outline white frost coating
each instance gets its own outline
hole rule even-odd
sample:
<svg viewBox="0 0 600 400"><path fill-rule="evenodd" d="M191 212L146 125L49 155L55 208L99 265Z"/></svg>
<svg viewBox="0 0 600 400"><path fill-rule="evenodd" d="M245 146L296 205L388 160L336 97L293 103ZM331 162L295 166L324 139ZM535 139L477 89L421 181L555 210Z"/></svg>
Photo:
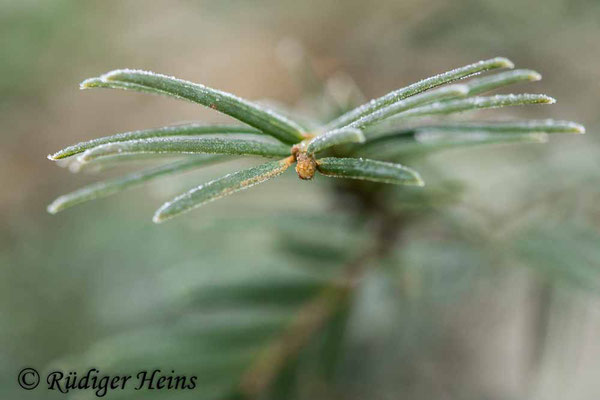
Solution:
<svg viewBox="0 0 600 400"><path fill-rule="evenodd" d="M399 113L404 112L425 103L451 97L459 97L466 96L469 92L468 86L463 84L456 84L450 86L444 87L426 92L395 102L390 105L377 110L355 121L348 125L350 127L358 127L362 128L385 119Z"/></svg>
<svg viewBox="0 0 600 400"><path fill-rule="evenodd" d="M235 172L205 183L182 194L176 197L172 200L164 203L155 213L152 219L154 223L161 223L182 213L190 211L201 206L219 199L223 197L234 193L238 191L247 189L256 185L262 183L279 175L286 171L290 164L284 163L280 163L279 168L274 169L266 174L256 176L247 183L245 185L228 190L224 190L220 193L187 207L172 215L163 215L164 212L171 208L174 204L191 198L193 194L217 182L228 178L240 172L241 171Z"/></svg>
<svg viewBox="0 0 600 400"><path fill-rule="evenodd" d="M530 73L529 77L531 81L539 81L542 79L542 75L536 71L530 71Z"/></svg>
<svg viewBox="0 0 600 400"><path fill-rule="evenodd" d="M555 99L546 95L530 94L521 94L517 95L511 94L506 95L484 96L475 97L459 100L455 100L443 102L437 102L412 109L404 112L397 115L398 118L404 117L452 112L456 112L467 111L472 109L487 108L496 108L504 106L527 104L532 103L553 104L557 101Z"/></svg>
<svg viewBox="0 0 600 400"><path fill-rule="evenodd" d="M391 92L381 97L372 100L358 107L339 117L327 125L327 129L344 126L359 119L379 107L382 107L394 101L401 100L422 92L450 82L478 75L483 71L485 71L496 68L514 68L514 64L509 60L503 57L498 57L488 60L484 60L465 66L457 68L422 80Z"/></svg>
<svg viewBox="0 0 600 400"><path fill-rule="evenodd" d="M231 173L222 177L205 183L197 187L174 198L173 200L165 202L162 206L157 209L152 219L154 223L160 223L172 217L170 216L165 218L162 214L166 210L172 207L172 205L183 200L190 198L195 193L200 190L202 190L207 186L215 182L229 177L236 173ZM198 203L186 211L196 208L219 199L219 196L215 196L208 199L203 202ZM243 188L248 188L260 183L262 182L255 182Z"/></svg>
<svg viewBox="0 0 600 400"><path fill-rule="evenodd" d="M525 121L524 125L532 127L539 127L543 129L545 127L550 130L557 127L563 127L572 132L582 134L586 133L586 128L581 124L570 121L555 120L549 119L544 120L535 120Z"/></svg>
<svg viewBox="0 0 600 400"><path fill-rule="evenodd" d="M306 146L306 151L310 153L314 153L339 144L348 143L364 143L366 139L362 131L356 128L341 128L326 132L311 139Z"/></svg>
<svg viewBox="0 0 600 400"><path fill-rule="evenodd" d="M417 84L421 84L428 81L434 82L437 81L442 80L447 76L451 76L456 74L465 67L459 67L443 73L438 74L428 78L422 80L416 83L409 86L409 87ZM508 59L503 57L499 57L494 59L500 63L502 67L511 69L514 68L514 63ZM377 104L379 99L372 99L368 104L358 108L362 111L367 109L369 105L373 105ZM481 66L486 64L490 62L490 60L482 60L472 64L475 66ZM389 93L382 98L392 98L396 96L397 91ZM468 76L474 76L474 74Z"/></svg>
<svg viewBox="0 0 600 400"><path fill-rule="evenodd" d="M275 119L285 123L299 132L303 132L303 129L294 122L282 115L278 114L255 103L250 102L233 94L216 89L208 87L204 85L181 79L168 75L156 73L149 71L134 69L117 69L106 73L97 78L90 78L83 81L80 85L80 89L88 89L90 84L99 80L104 83L119 82L127 84L136 85L145 87L145 85L130 82L121 80L118 76L125 74L143 75L165 79L172 80L181 84L198 88L202 90L212 92L223 97L228 98L269 115Z"/></svg>
<svg viewBox="0 0 600 400"><path fill-rule="evenodd" d="M171 137L157 137L138 139L120 142L103 144L86 150L78 156L76 160L83 164L88 163L98 158L108 156L123 154L196 154L200 153L215 154L237 154L260 155L263 153L257 152L245 152L239 153L228 151L235 148L236 145L263 145L270 146L270 151L265 151L269 156L284 155L289 151L287 145L281 143L274 140L268 140L260 135L255 139L243 139L215 137L207 137L197 138L182 136L173 136ZM208 143L215 149L203 151L193 148L188 149L180 147L183 145L193 145L203 143ZM143 148L146 144L150 148ZM272 154L276 150L282 151ZM159 147L162 145L166 146L163 148ZM174 148L168 146L179 146Z"/></svg>
<svg viewBox="0 0 600 400"><path fill-rule="evenodd" d="M482 89L486 91L495 89L522 81L528 81L532 82L541 80L542 76L538 72L531 70L525 70L521 69L521 70L508 71L480 78L475 78L465 83L473 94L476 94L482 91Z"/></svg>
<svg viewBox="0 0 600 400"><path fill-rule="evenodd" d="M324 158L317 162L321 166L324 161L330 169L335 166L344 168L343 163L351 160L357 166L361 163L368 163L364 167L368 167L368 171L363 171L363 175L345 173L340 171L336 172L329 170L326 171L320 170L321 173L329 177L374 181L390 183L393 181L403 180L407 184L422 187L425 183L418 172L411 168L405 166L399 163L394 163L383 161L361 158L344 159L334 158ZM411 179L389 176L390 170L395 173L401 171L402 174L408 174Z"/></svg>
<svg viewBox="0 0 600 400"><path fill-rule="evenodd" d="M118 150L118 151L122 152L122 149L119 149L120 144L109 143L111 144L106 144L98 146L94 148L86 150L77 157L77 162L82 164L86 163L90 161L99 153L101 154L106 152L113 153Z"/></svg>
<svg viewBox="0 0 600 400"><path fill-rule="evenodd" d="M63 197L65 196L61 196L55 200L49 205L46 208L47 212L54 215L60 211L60 207L64 200Z"/></svg>

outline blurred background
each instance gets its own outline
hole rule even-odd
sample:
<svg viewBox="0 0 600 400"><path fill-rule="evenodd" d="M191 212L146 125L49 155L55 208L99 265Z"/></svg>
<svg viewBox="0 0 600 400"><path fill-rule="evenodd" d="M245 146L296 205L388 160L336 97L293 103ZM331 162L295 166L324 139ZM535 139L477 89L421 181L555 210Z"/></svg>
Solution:
<svg viewBox="0 0 600 400"><path fill-rule="evenodd" d="M275 181L225 199L160 226L150 222L153 211L165 201L195 185L257 161L229 163L154 182L136 190L74 208L54 216L46 214L46 205L59 195L118 172L72 174L47 160L46 155L72 143L114 133L187 121L225 122L227 118L196 105L148 95L108 91L79 91L78 82L116 68L140 68L172 75L257 100L266 99L313 114L322 111L310 85L312 79L335 93L340 82L357 84L366 100L442 71L494 56L507 56L519 67L536 69L545 79L514 90L548 94L558 99L557 105L497 111L493 115L574 120L587 126L588 135L554 135L549 144L505 145L444 151L415 162L427 181L441 169L446 183L432 188L444 192L424 211L415 209L384 269L369 275L356 295L342 335L332 335L339 351L328 385L306 373L284 389L296 398L383 399L600 399L600 302L598 297L600 262L600 149L597 133L600 127L600 2L593 0L332 1L149 1L0 0L0 119L2 123L0 215L0 394L1 398L64 398L40 388L27 393L18 387L15 376L22 367L49 368L55 361L87 355L87 367L101 365L109 352L96 344L126 332L147 332L150 325L163 328L153 340L178 346L177 326L164 323L173 315L191 314L189 300L208 287L328 274L370 240L361 218L325 178L300 183L291 170ZM289 61L304 55L315 72L307 86L290 69ZM124 372L178 362L170 346L160 358L143 358ZM447 187L460 187L460 194L446 196ZM422 203L410 196L398 206ZM321 243L315 233L327 231L327 243Z"/></svg>

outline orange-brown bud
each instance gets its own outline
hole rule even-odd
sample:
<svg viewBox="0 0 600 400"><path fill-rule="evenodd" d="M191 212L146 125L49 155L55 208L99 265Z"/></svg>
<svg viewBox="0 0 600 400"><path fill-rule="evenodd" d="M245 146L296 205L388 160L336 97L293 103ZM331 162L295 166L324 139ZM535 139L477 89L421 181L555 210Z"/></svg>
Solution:
<svg viewBox="0 0 600 400"><path fill-rule="evenodd" d="M309 180L313 178L316 171L317 164L314 158L302 152L298 152L296 155L296 171L300 179Z"/></svg>

